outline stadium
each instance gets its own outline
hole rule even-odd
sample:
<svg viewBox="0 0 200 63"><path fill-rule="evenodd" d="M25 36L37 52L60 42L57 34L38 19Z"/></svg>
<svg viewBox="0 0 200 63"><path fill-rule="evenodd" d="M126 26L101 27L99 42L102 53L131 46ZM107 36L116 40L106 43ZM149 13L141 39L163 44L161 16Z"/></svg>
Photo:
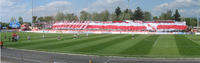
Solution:
<svg viewBox="0 0 200 63"><path fill-rule="evenodd" d="M185 22L165 21L132 21L127 21L74 21L69 21L57 22L50 24L47 25L49 26L43 27L46 29L33 29L30 31L25 31L17 32L21 39L17 42L8 42L12 40L8 37L12 35L13 31L3 31L2 33L2 37L6 38L7 37L9 39L3 39L4 42L5 40L5 45L3 45L7 48L13 48L25 50L44 51L49 52L53 52L69 54L76 54L104 56L130 57L139 57L166 58L199 58L200 56L200 48L199 44L200 36L190 32L185 32L188 28L188 27ZM29 36L29 39L26 38Z"/></svg>
<svg viewBox="0 0 200 63"><path fill-rule="evenodd" d="M71 14L67 9L66 5L71 5L71 3L64 1L49 1L50 3L43 6L38 5L44 5L40 2L49 2L47 1L32 1L32 9L31 7L32 16L30 17L27 16L19 17L18 20L13 17L8 17L12 19L7 20L2 19L8 19L1 16L0 25L0 47L1 45L0 54L2 63L200 63L200 36L199 17L193 16L188 17L188 13L185 18L184 10L179 8L170 10L162 10L161 15L159 16L155 15L151 12L146 10L144 11L138 7L135 9L132 8L122 9L126 6L121 6L123 2L117 7L114 4L118 4L113 0L112 1L104 0L105 4L113 4L116 11L109 10L112 8L109 8L104 11L92 12L84 10L81 10L81 12L75 12L75 9ZM31 20L31 22L22 21L27 18ZM180 1L176 0L175 3L184 3L184 1L178 2ZM97 0L97 2L102 2L99 0ZM119 0L120 3L123 0ZM175 12L171 11L175 9ZM195 2L192 1L194 5ZM57 14L52 14L57 12ZM163 11L167 11L166 13ZM52 5L57 4L54 6ZM130 2L130 0L127 1Z"/></svg>

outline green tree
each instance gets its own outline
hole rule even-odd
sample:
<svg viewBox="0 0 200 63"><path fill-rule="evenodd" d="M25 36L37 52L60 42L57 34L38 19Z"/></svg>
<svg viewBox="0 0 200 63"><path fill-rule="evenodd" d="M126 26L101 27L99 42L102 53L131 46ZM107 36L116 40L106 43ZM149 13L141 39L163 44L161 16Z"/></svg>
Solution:
<svg viewBox="0 0 200 63"><path fill-rule="evenodd" d="M44 17L38 17L37 21L38 20L40 22L46 21L44 19Z"/></svg>
<svg viewBox="0 0 200 63"><path fill-rule="evenodd" d="M112 13L110 19L110 20L115 21L117 21L117 17L116 13Z"/></svg>
<svg viewBox="0 0 200 63"><path fill-rule="evenodd" d="M101 17L101 21L108 21L109 19L109 17L110 15L108 10L104 10L106 11L103 11L99 14L103 17Z"/></svg>
<svg viewBox="0 0 200 63"><path fill-rule="evenodd" d="M0 22L1 26L4 27L8 27L9 23L6 23Z"/></svg>
<svg viewBox="0 0 200 63"><path fill-rule="evenodd" d="M181 21L181 17L180 19L181 15L179 13L178 9L176 9L175 14L173 16L174 20L177 21Z"/></svg>
<svg viewBox="0 0 200 63"><path fill-rule="evenodd" d="M89 18L86 20L92 20L92 14L88 13L87 17Z"/></svg>
<svg viewBox="0 0 200 63"><path fill-rule="evenodd" d="M89 13L85 11L81 11L80 13L81 15L80 16L80 20L85 21L90 19L90 14Z"/></svg>
<svg viewBox="0 0 200 63"><path fill-rule="evenodd" d="M172 20L173 19L172 15L172 11L170 10L168 10L166 14L166 20Z"/></svg>
<svg viewBox="0 0 200 63"><path fill-rule="evenodd" d="M160 19L161 20L173 20L172 12L173 11L169 10L166 12L161 14Z"/></svg>
<svg viewBox="0 0 200 63"><path fill-rule="evenodd" d="M167 15L167 13L162 13L160 17L160 20L170 20L168 19L169 17Z"/></svg>
<svg viewBox="0 0 200 63"><path fill-rule="evenodd" d="M144 15L142 9L141 11L140 7L137 7L133 15L134 16L134 20L143 20L144 19Z"/></svg>
<svg viewBox="0 0 200 63"><path fill-rule="evenodd" d="M166 20L166 13L161 13L161 15L159 17L160 20Z"/></svg>
<svg viewBox="0 0 200 63"><path fill-rule="evenodd" d="M100 20L99 14L96 12L95 12L91 14L92 18L91 20L96 21Z"/></svg>
<svg viewBox="0 0 200 63"><path fill-rule="evenodd" d="M33 16L32 19L32 23L36 23L37 21L37 16Z"/></svg>
<svg viewBox="0 0 200 63"><path fill-rule="evenodd" d="M121 20L132 20L133 16L133 14L131 10L127 9L126 9L121 16Z"/></svg>
<svg viewBox="0 0 200 63"><path fill-rule="evenodd" d="M45 16L44 18L43 16L43 21L46 22L52 22L54 20L53 16Z"/></svg>
<svg viewBox="0 0 200 63"><path fill-rule="evenodd" d="M127 9L123 12L126 13L130 12L129 11L129 9Z"/></svg>
<svg viewBox="0 0 200 63"><path fill-rule="evenodd" d="M62 12L58 12L55 17L55 20L58 21L64 21L65 17L64 13Z"/></svg>
<svg viewBox="0 0 200 63"><path fill-rule="evenodd" d="M119 6L115 9L116 19L114 20L120 20L119 16L121 15L121 10Z"/></svg>
<svg viewBox="0 0 200 63"><path fill-rule="evenodd" d="M154 15L153 20L159 20L159 19L156 15L155 17Z"/></svg>
<svg viewBox="0 0 200 63"><path fill-rule="evenodd" d="M23 24L23 18L21 17L18 18L20 24Z"/></svg>
<svg viewBox="0 0 200 63"><path fill-rule="evenodd" d="M152 16L150 12L144 12L144 19L145 21L150 20L152 20Z"/></svg>
<svg viewBox="0 0 200 63"><path fill-rule="evenodd" d="M195 18L184 18L184 20L185 20L187 25L189 26L196 27L197 25L197 19Z"/></svg>
<svg viewBox="0 0 200 63"><path fill-rule="evenodd" d="M70 14L66 14L65 19L71 21L76 20L76 16L72 13Z"/></svg>

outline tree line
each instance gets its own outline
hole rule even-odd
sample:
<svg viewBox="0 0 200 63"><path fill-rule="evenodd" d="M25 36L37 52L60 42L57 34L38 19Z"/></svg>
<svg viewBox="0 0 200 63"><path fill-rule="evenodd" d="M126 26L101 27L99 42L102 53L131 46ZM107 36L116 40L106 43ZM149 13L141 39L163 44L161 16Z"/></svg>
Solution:
<svg viewBox="0 0 200 63"><path fill-rule="evenodd" d="M107 10L100 12L101 13L96 12L90 13L86 11L82 11L81 10L80 15L79 17L73 13L69 13L57 12L56 16L43 16L39 17L37 16L33 16L32 19L33 23L41 22L45 22L60 21L79 21L77 20L84 21L88 21L86 20L91 21L114 21L131 20L141 20L145 21L154 20L172 20L181 21L180 15L177 9L174 14L175 15L171 14L174 13L170 10L165 13L163 13L159 16L152 16L151 12L145 11L144 11L139 7L137 7L135 11L133 11L130 9L121 10L120 7L117 7L114 12L110 12ZM18 20L20 23L21 24L23 24L23 18L21 17L19 17ZM13 16L10 21L16 21L16 20Z"/></svg>
<svg viewBox="0 0 200 63"><path fill-rule="evenodd" d="M171 10L169 10L165 12L161 13L161 15L159 16L154 16L150 13L152 12L144 11L139 7L137 7L135 11L133 11L130 9L120 10L122 9L118 6L115 10L114 12L109 12L108 10L104 10L104 11L97 13L99 12L95 12L91 13L86 11L81 11L80 14L79 18L77 15L76 15L72 13L69 13L57 12L56 16L47 16L41 17L33 16L33 23L37 22L38 21L42 21L46 22L51 21L80 21L78 20L83 21L115 21L132 20L141 20L145 21L158 20L169 20L182 21L186 21L187 25L192 26L196 26L197 22L197 19L188 17L186 18L181 18L181 14L180 16L179 11L177 8L174 12Z"/></svg>
<svg viewBox="0 0 200 63"><path fill-rule="evenodd" d="M99 12L95 12L91 13L86 11L81 11L80 14L79 18L77 15L76 15L72 13L69 13L57 12L56 16L45 16L41 17L33 16L33 23L40 21L38 22L44 21L42 22L57 21L79 21L77 20L84 21L114 21L131 20L141 20L145 21L156 20L172 20L181 21L181 16L178 11L178 9L176 10L174 14L172 14L174 13L170 10L165 13L163 13L159 16L152 16L151 12L145 11L144 11L139 7L137 7L135 11L133 11L130 9L121 10L119 6L115 9L115 11L114 12L110 12L107 10L103 11L98 13Z"/></svg>
<svg viewBox="0 0 200 63"><path fill-rule="evenodd" d="M158 17L159 16L155 16L154 15L153 20L170 20L181 21L181 14L180 16L179 12L177 8L175 12L174 15L172 10L168 10L167 12L161 13L162 14Z"/></svg>
<svg viewBox="0 0 200 63"><path fill-rule="evenodd" d="M114 12L110 12L107 10L105 10L101 12L96 12L90 13L92 12L82 11L80 12L80 16L78 16L73 13L67 13L61 12L57 12L56 16L32 16L32 23L45 22L62 21L115 21L132 20L141 20L145 21L158 20L169 20L182 21L186 21L189 26L195 26L197 22L195 21L198 21L194 18L186 18L182 19L180 14L179 13L178 9L177 8L173 14L173 11L172 10L168 10L167 12L160 13L162 14L159 16L154 16L150 13L152 12L144 11L139 7L137 7L135 11L133 11L130 9L121 10L121 9L118 5L118 7L114 9L116 10ZM20 23L21 24L23 24L23 18L21 17L19 17L18 20ZM15 18L11 18L11 21L17 20Z"/></svg>

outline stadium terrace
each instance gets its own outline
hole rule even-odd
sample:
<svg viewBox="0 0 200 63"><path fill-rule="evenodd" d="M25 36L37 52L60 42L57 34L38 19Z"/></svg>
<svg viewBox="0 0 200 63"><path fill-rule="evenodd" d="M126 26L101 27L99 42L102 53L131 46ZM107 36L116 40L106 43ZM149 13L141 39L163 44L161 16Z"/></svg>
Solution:
<svg viewBox="0 0 200 63"><path fill-rule="evenodd" d="M57 22L53 24L51 28L55 30L102 30L119 31L149 31L158 32L175 31L182 31L187 29L189 27L186 24L186 22L182 22L168 21L64 21L62 22Z"/></svg>

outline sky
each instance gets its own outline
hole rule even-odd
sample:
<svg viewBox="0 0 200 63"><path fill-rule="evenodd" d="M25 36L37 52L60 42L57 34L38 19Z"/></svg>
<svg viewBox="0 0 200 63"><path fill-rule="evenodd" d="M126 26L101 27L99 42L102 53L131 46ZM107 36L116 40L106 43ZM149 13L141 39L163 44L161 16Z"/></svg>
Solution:
<svg viewBox="0 0 200 63"><path fill-rule="evenodd" d="M128 0L32 0L0 0L0 21L3 22L9 22L11 17L16 17L14 18L18 19L18 17L23 17L24 21L29 22L31 22L31 16L55 16L58 11L60 11L66 13L73 13L79 16L80 15L79 13L84 10L84 11L91 12L100 12L105 10L109 10L110 12L114 12L115 8L118 6L122 9L120 10L124 10L128 8L134 11L136 7L140 7L143 11L147 11L151 12L153 16L159 16L160 14L169 10L175 11L175 9L179 9L179 11L182 17L195 17L199 15L200 15L200 0L129 0L129 3ZM32 8L33 6L33 10Z"/></svg>

